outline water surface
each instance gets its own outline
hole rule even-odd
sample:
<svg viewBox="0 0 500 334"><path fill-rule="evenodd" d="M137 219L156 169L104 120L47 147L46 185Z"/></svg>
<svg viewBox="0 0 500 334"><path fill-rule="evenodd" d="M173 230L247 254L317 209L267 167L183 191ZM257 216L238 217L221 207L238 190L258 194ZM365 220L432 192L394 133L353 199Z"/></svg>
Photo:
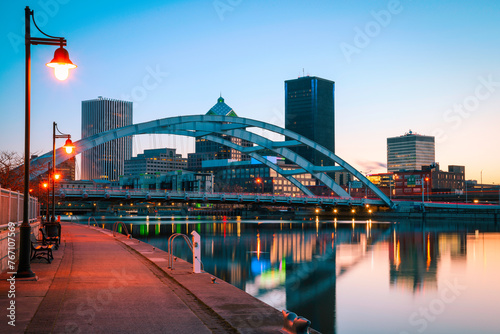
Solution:
<svg viewBox="0 0 500 334"><path fill-rule="evenodd" d="M325 333L500 333L500 315L498 309L500 302L500 229L497 225L460 222L442 224L397 222L305 220L301 221L185 220L164 217L145 220L123 220L134 237L166 251L168 237L174 233L188 234L195 229L201 236L202 258L204 269L280 310L288 309L310 320L313 328ZM181 238L176 239L174 252L176 256L192 261L189 250ZM106 228L113 224L108 221Z"/></svg>

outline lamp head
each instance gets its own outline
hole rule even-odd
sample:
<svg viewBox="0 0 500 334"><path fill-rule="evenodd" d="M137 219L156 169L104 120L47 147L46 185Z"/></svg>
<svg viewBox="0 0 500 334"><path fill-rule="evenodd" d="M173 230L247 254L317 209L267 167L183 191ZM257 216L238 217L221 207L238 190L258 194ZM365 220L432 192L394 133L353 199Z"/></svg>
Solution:
<svg viewBox="0 0 500 334"><path fill-rule="evenodd" d="M69 58L68 51L61 46L55 50L54 57L52 61L46 64L46 66L50 67L55 69L55 75L58 80L63 80L67 79L69 73L69 69L77 68L77 66L73 64Z"/></svg>
<svg viewBox="0 0 500 334"><path fill-rule="evenodd" d="M66 149L65 150L67 154L71 154L75 148L74 144L72 143L71 139L68 138L66 141L64 146L62 147Z"/></svg>

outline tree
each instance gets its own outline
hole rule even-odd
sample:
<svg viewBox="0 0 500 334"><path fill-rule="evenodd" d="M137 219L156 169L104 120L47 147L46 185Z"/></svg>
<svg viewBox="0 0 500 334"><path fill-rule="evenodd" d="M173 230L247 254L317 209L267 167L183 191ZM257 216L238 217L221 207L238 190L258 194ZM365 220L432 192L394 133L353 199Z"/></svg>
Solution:
<svg viewBox="0 0 500 334"><path fill-rule="evenodd" d="M0 151L0 187L10 189L14 191L23 192L24 190L24 157L13 151ZM39 184L45 176L38 177L30 182L31 188L36 192L32 192L32 196L37 196L38 192ZM30 165L30 172L32 175L35 171L46 170L46 166L42 164Z"/></svg>
<svg viewBox="0 0 500 334"><path fill-rule="evenodd" d="M24 188L24 170L22 167L24 164L24 159L18 153L10 151L0 151L0 184L2 188L9 188L12 190L22 192Z"/></svg>

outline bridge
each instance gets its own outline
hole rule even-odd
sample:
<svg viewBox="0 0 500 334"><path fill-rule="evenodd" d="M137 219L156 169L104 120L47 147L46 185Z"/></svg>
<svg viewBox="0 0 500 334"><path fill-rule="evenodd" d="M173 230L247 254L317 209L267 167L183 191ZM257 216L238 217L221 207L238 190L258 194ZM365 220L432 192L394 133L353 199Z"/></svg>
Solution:
<svg viewBox="0 0 500 334"><path fill-rule="evenodd" d="M258 202L267 203L280 203L294 205L363 205L368 204L387 206L392 209L397 209L402 202L394 202L361 173L344 160L324 147L294 132L275 125L256 120L233 116L203 115L193 115L164 118L110 130L80 140L74 143L76 148L72 154L63 153L63 148L56 149L56 165L87 150L112 140L129 136L147 134L170 134L204 139L225 145L251 157L280 174L304 193L302 197L279 196L259 194L217 194L173 192L115 191L107 191L90 190L85 193L64 189L63 197L70 198L108 199L117 197L125 199L156 199L169 197L175 200L191 200L211 202L244 203ZM328 174L334 172L349 172L377 197L375 199L356 199L349 194ZM308 172L334 193L335 197L324 197L316 196L294 176ZM294 152L293 147L306 146L312 151L321 153L325 158L330 159L328 166L318 166ZM265 158L264 154L269 155L269 150L297 165L298 169L286 170ZM40 167L30 176L33 178L41 174L52 158L52 151L32 160L32 165ZM428 207L448 207L455 204L431 204L419 202L405 202L404 205L422 205ZM227 136L241 139L253 143L252 147L245 147L228 140ZM255 130L279 135L283 140L272 140L262 135L257 134ZM500 206L488 206L488 209L498 209ZM469 204L466 209L473 208ZM483 206L477 208L483 210Z"/></svg>
<svg viewBox="0 0 500 334"><path fill-rule="evenodd" d="M346 171L350 173L375 194L384 205L394 208L395 204L381 191L363 175L348 163L324 147L298 134L275 125L255 120L233 116L203 115L192 115L167 118L136 124L103 132L80 140L74 143L76 148L72 154L64 154L62 148L56 149L56 165L87 150L109 141L124 137L145 134L171 134L206 139L229 147L248 155L283 176L307 196L314 197L313 193L294 176L305 173L309 173L317 179L339 197L342 202L352 200L351 196L326 173L331 172ZM312 150L322 154L332 162L332 166L317 166L290 149L297 146L307 146ZM284 170L278 165L265 158L263 154L270 151L287 159L299 167L293 170ZM32 166L47 165L52 157L52 151L32 160ZM255 130L265 131L280 135L284 140L274 141L261 135L255 134ZM254 146L244 147L233 142L220 135L225 135L252 142ZM41 174L44 168L36 168L37 172L33 173L31 179Z"/></svg>
<svg viewBox="0 0 500 334"><path fill-rule="evenodd" d="M358 206L373 205L382 206L386 204L380 199L371 199L347 197L305 196L292 196L265 194L237 193L214 193L194 192L158 191L110 189L69 189L62 189L59 196L62 200L87 200L91 201L106 200L115 200L164 201L199 202L214 203L251 204L256 203L282 205L323 206L335 206L339 205L352 206Z"/></svg>

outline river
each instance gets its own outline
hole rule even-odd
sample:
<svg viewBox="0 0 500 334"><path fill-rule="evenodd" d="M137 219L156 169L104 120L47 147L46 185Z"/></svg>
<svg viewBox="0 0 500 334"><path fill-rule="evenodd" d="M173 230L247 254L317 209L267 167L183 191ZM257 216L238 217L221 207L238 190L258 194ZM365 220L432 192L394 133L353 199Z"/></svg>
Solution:
<svg viewBox="0 0 500 334"><path fill-rule="evenodd" d="M400 334L421 333L498 333L500 326L498 307L500 299L500 225L458 221L451 223L421 223L374 221L338 221L314 219L300 220L264 220L188 219L176 217L116 217L107 219L95 217L99 225L111 229L112 223L118 220L125 222L133 237L166 251L168 237L174 233L188 234L195 229L201 236L202 262L206 271L232 284L278 309L288 309L310 320L313 328L323 333L396 333ZM182 238L176 238L174 255L192 262L189 250Z"/></svg>

